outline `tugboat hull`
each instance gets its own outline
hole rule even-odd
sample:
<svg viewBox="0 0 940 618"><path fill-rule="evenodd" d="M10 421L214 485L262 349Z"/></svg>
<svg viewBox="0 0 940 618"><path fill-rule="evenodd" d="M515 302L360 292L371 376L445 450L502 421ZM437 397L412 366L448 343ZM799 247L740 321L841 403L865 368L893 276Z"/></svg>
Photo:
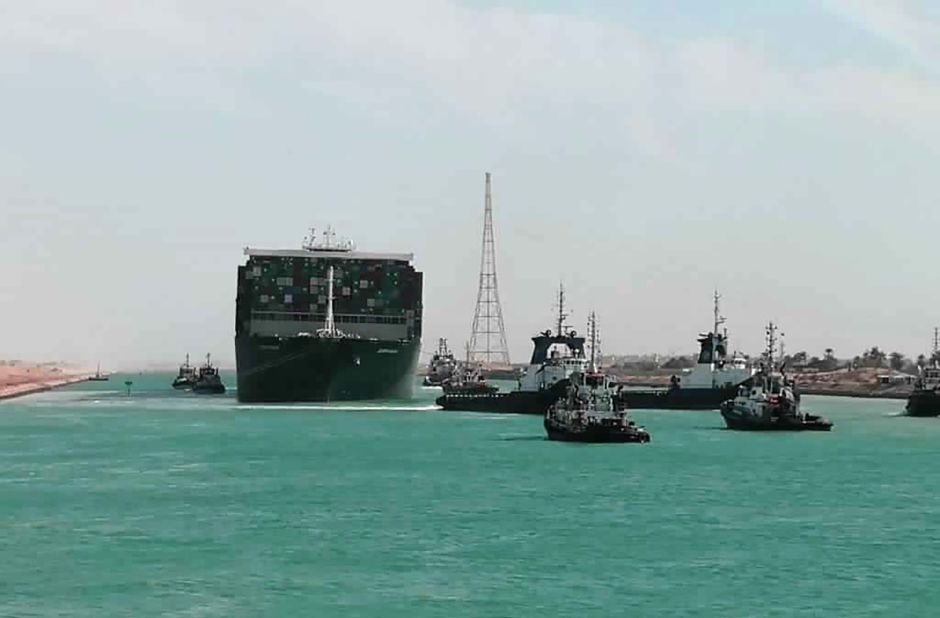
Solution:
<svg viewBox="0 0 940 618"><path fill-rule="evenodd" d="M566 381L562 381L545 390L531 392L525 391L512 391L505 393L447 393L437 398L436 404L449 411L469 411L499 413L535 414L542 415L564 394Z"/></svg>
<svg viewBox="0 0 940 618"><path fill-rule="evenodd" d="M575 429L557 424L546 418L544 424L549 440L558 441L592 443L645 443L650 441L650 434L644 429L630 426L626 428L615 428L610 426L600 425L587 426L582 429Z"/></svg>
<svg viewBox="0 0 940 618"><path fill-rule="evenodd" d="M192 388L192 392L198 394L224 394L226 391L224 384L218 383L219 384L195 385Z"/></svg>
<svg viewBox="0 0 940 618"><path fill-rule="evenodd" d="M907 401L906 408L906 415L916 417L935 417L940 415L940 396L935 390L915 390L910 396Z"/></svg>
<svg viewBox="0 0 940 618"><path fill-rule="evenodd" d="M776 418L760 417L740 412L732 406L722 406L721 414L726 423L727 429L749 431L831 431L832 423L824 418L807 414L800 418L784 416Z"/></svg>
<svg viewBox="0 0 940 618"><path fill-rule="evenodd" d="M734 397L737 391L737 385L717 388L682 388L639 390L624 390L619 393L618 400L625 407L631 409L665 409L688 410L712 410L719 409L722 403Z"/></svg>

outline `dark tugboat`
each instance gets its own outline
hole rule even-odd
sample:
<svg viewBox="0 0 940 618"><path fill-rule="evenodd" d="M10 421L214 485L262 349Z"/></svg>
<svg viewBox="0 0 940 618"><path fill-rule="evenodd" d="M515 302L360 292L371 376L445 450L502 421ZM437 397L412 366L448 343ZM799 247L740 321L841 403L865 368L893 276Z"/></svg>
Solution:
<svg viewBox="0 0 940 618"><path fill-rule="evenodd" d="M574 372L569 379L565 395L549 407L544 418L544 426L550 440L597 443L643 443L651 441L649 433L628 418L625 410L619 408L610 378L596 369L597 353L596 317L591 313L589 327L591 342L591 357L586 372Z"/></svg>
<svg viewBox="0 0 940 618"><path fill-rule="evenodd" d="M918 417L934 417L940 415L940 365L936 360L940 355L940 335L935 328L934 339L934 349L929 366L920 369L920 375L906 404L906 415Z"/></svg>
<svg viewBox="0 0 940 618"><path fill-rule="evenodd" d="M178 390L187 390L191 389L197 380L197 376L195 368L190 365L189 353L188 355L187 353L185 362L180 366L177 377L173 380L172 387Z"/></svg>
<svg viewBox="0 0 940 618"><path fill-rule="evenodd" d="M211 364L211 359L209 354L206 355L206 364L199 368L197 377L192 387L193 392L199 394L225 394L225 387L223 383L216 367Z"/></svg>
<svg viewBox="0 0 940 618"><path fill-rule="evenodd" d="M774 371L774 358L777 327L771 322L767 328L768 349L767 354L767 365L745 383L739 386L739 391L736 397L723 403L720 410L728 428L736 430L771 431L829 431L833 425L828 419L800 411L800 396L794 392L793 383L783 372Z"/></svg>
<svg viewBox="0 0 940 618"><path fill-rule="evenodd" d="M719 333L720 326L726 321L720 314L719 307L720 297L716 291L714 298L714 323L712 332L699 334L700 350L696 365L689 374L682 376L673 376L668 389L642 389L622 390L619 396L622 404L632 409L664 409L709 410L718 409L722 402L734 397L737 392L737 387L752 375L746 359L738 354L728 358L728 338L727 329Z"/></svg>
<svg viewBox="0 0 940 618"><path fill-rule="evenodd" d="M565 394L569 377L575 372L584 372L587 362L584 352L585 339L563 325L567 315L564 311L564 292L562 288L559 292L559 309L556 334L548 330L532 338L534 347L528 368L518 381L517 388L508 392L501 392L489 385L474 385L471 393L463 387L453 388L449 385L444 385L444 394L435 401L445 410L533 414L544 415L550 406Z"/></svg>
<svg viewBox="0 0 940 618"><path fill-rule="evenodd" d="M448 348L446 338L439 339L438 349L433 355L429 363L428 372L423 381L423 386L439 386L451 379L457 369L458 364L454 356Z"/></svg>

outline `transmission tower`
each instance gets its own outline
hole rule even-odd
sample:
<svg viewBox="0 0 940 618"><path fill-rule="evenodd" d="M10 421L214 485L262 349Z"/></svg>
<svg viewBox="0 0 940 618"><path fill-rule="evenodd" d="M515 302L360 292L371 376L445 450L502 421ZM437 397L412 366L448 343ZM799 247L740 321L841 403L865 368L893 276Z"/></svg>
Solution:
<svg viewBox="0 0 940 618"><path fill-rule="evenodd" d="M509 365L510 362L498 292L495 258L495 245L492 218L492 204L490 180L490 172L485 174L485 206L481 261L478 292L469 347L469 360L490 365Z"/></svg>

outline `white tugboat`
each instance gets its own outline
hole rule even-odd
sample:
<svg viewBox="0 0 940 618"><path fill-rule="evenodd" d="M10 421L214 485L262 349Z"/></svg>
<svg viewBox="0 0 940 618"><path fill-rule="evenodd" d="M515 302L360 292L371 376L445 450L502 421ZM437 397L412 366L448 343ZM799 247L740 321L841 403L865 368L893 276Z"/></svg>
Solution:
<svg viewBox="0 0 940 618"><path fill-rule="evenodd" d="M520 413L544 415L547 409L566 392L568 378L575 372L584 373L588 362L584 352L585 339L563 324L568 317L563 306L565 301L564 289L560 287L556 331L547 330L532 338L534 349L526 372L519 378L516 389L508 392L500 392L490 385L488 389L476 388L472 393L445 383L443 395L436 400L436 404L447 410Z"/></svg>
<svg viewBox="0 0 940 618"><path fill-rule="evenodd" d="M642 443L651 441L649 433L629 419L625 411L618 405L612 382L609 377L598 370L597 365L598 340L595 315L592 311L589 319L590 357L586 371L573 373L568 381L565 395L551 405L544 417L544 426L550 440L601 443Z"/></svg>
<svg viewBox="0 0 940 618"><path fill-rule="evenodd" d="M753 370L743 356L738 354L729 355L729 342L727 329L720 329L726 320L720 313L719 302L721 297L716 290L714 297L714 324L711 332L699 334L698 341L700 349L696 365L687 375L671 377L669 388L624 390L619 394L623 404L632 409L679 409L702 410L717 409L723 401L735 396L738 386L753 375Z"/></svg>
<svg viewBox="0 0 940 618"><path fill-rule="evenodd" d="M793 382L781 371L775 371L774 366L777 327L771 322L766 329L768 346L767 351L767 364L747 382L739 386L738 396L721 404L720 412L728 428L738 430L769 431L829 431L833 424L826 418L802 412L800 408L800 400L793 388Z"/></svg>
<svg viewBox="0 0 940 618"><path fill-rule="evenodd" d="M448 348L446 339L440 338L436 352L433 355L429 363L428 372L423 381L423 386L439 386L451 379L454 375L458 365L457 361L454 356Z"/></svg>

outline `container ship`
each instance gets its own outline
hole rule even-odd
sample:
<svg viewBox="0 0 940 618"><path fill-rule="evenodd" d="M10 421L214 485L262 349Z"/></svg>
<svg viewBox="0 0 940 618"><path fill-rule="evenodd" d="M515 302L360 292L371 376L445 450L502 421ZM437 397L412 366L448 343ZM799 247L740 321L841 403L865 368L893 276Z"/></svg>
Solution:
<svg viewBox="0 0 940 618"><path fill-rule="evenodd" d="M349 241L339 241L329 228L318 238L313 230L298 250L246 248L247 262L238 268L235 335L238 401L246 402L313 402L411 397L420 349L422 318L422 273L414 270L411 254L360 252Z"/></svg>

